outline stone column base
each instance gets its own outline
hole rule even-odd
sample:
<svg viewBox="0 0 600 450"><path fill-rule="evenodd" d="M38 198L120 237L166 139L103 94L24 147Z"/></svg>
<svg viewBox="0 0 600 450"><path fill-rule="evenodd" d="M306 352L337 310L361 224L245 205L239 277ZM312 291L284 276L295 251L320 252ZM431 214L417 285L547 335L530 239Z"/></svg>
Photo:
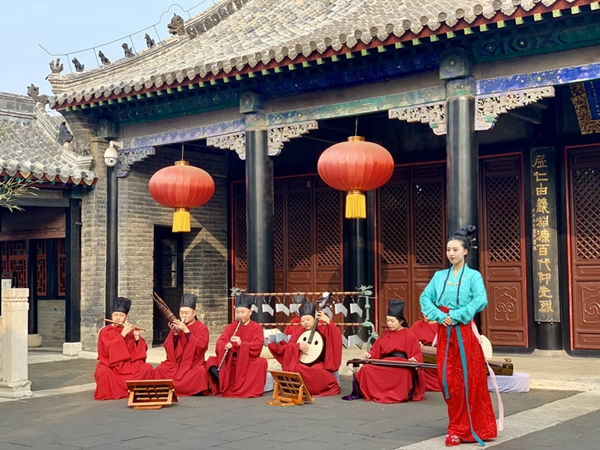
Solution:
<svg viewBox="0 0 600 450"><path fill-rule="evenodd" d="M42 344L42 336L39 334L28 334L28 348L36 348L41 346Z"/></svg>
<svg viewBox="0 0 600 450"><path fill-rule="evenodd" d="M25 398L32 397L32 392L30 388L31 384L31 381L27 380L26 381L14 382L8 382L0 381L0 398Z"/></svg>
<svg viewBox="0 0 600 450"><path fill-rule="evenodd" d="M82 351L82 343L80 342L66 342L64 343L63 344L63 355L70 356L78 356L80 351Z"/></svg>

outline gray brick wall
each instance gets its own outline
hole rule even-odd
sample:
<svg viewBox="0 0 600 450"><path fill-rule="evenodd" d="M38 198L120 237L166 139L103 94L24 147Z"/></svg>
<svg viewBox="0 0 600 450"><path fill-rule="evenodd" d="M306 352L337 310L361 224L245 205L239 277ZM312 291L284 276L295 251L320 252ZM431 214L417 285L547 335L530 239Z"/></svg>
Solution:
<svg viewBox="0 0 600 450"><path fill-rule="evenodd" d="M161 168L171 165L180 158L180 150L157 149L157 154L133 165L129 176L119 179L119 295L132 299L130 321L146 329L143 334L148 342L152 342L153 314L152 290L153 280L153 242L155 225L172 226L172 209L163 207L154 201L148 192L148 183L152 175ZM198 312L213 336L219 334L228 321L227 300L228 273L227 250L227 173L229 153L225 151L204 154L187 151L185 159L209 172L215 181L216 188L214 196L206 205L191 210L192 220L192 232L184 236L184 291L199 294ZM82 238L83 251L82 266L82 341L86 350L96 349L98 332L103 323L106 244L106 168L96 167L99 179L96 189L84 198ZM105 146L96 146L92 145L92 152L103 153Z"/></svg>
<svg viewBox="0 0 600 450"><path fill-rule="evenodd" d="M38 333L43 337L43 346L61 346L65 340L65 322L66 318L65 313L65 300L38 300L37 306L38 308Z"/></svg>

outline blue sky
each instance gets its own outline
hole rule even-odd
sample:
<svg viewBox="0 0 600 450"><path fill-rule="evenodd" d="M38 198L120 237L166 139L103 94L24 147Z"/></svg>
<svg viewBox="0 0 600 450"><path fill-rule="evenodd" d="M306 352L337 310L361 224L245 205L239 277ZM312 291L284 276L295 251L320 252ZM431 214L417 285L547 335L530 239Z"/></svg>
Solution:
<svg viewBox="0 0 600 450"><path fill-rule="evenodd" d="M144 35L147 31L157 42L170 36L166 26L175 12L186 20L217 2L217 0L177 0L176 4L170 0L0 0L0 91L25 95L31 82L40 88L40 94L52 94L49 83L45 79L50 72L49 63L59 57L64 67L63 74L72 72L68 62L75 57L88 68L99 66L96 56L100 49L112 62L123 57L122 42L139 50L146 48ZM41 45L49 52L58 56L51 56L39 46ZM96 48L88 51L78 52L89 48ZM138 34L134 33L150 27ZM114 40L114 44L104 45Z"/></svg>

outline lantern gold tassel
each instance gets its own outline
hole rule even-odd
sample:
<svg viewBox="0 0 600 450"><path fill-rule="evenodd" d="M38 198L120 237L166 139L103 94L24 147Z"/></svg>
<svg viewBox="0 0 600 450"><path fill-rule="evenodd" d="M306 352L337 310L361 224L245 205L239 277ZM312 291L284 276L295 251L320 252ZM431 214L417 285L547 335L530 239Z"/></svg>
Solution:
<svg viewBox="0 0 600 450"><path fill-rule="evenodd" d="M176 208L173 217L173 221L172 232L191 232L190 215L189 210L186 208Z"/></svg>
<svg viewBox="0 0 600 450"><path fill-rule="evenodd" d="M346 209L345 218L366 218L366 199L363 191L356 189L347 192L346 203Z"/></svg>

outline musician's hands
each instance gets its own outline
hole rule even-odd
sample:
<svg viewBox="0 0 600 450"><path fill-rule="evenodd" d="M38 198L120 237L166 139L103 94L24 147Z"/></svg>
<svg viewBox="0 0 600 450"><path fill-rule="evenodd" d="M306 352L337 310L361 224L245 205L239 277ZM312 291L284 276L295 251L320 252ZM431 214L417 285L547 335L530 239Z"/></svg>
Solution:
<svg viewBox="0 0 600 450"><path fill-rule="evenodd" d="M299 348L303 354L308 354L309 349L309 345L305 342L301 342L299 345Z"/></svg>
<svg viewBox="0 0 600 450"><path fill-rule="evenodd" d="M138 341L140 337L140 333L141 333L140 329L136 327L133 328L133 333L135 341Z"/></svg>
<svg viewBox="0 0 600 450"><path fill-rule="evenodd" d="M239 346L241 346L242 341L240 337L236 336L232 336L230 340L232 342L230 343L235 343Z"/></svg>
<svg viewBox="0 0 600 450"><path fill-rule="evenodd" d="M453 319L449 317L451 316L446 316L441 324L447 327L448 326L452 326L453 324Z"/></svg>
<svg viewBox="0 0 600 450"><path fill-rule="evenodd" d="M227 350L232 348L233 344L230 342L227 343L227 345L226 343L224 348Z"/></svg>
<svg viewBox="0 0 600 450"><path fill-rule="evenodd" d="M414 363L418 362L414 357L412 357L407 360L410 362L416 362Z"/></svg>
<svg viewBox="0 0 600 450"><path fill-rule="evenodd" d="M365 352L361 357L363 359L371 359L372 357L372 356L369 352Z"/></svg>
<svg viewBox="0 0 600 450"><path fill-rule="evenodd" d="M121 333L124 338L134 329L134 326L131 324L126 322L126 323L123 324L123 329ZM139 336L139 332L138 330L138 334Z"/></svg>
<svg viewBox="0 0 600 450"><path fill-rule="evenodd" d="M180 331L181 331L188 334L189 330L187 326L183 321L175 319L170 325L171 327L171 324L175 332Z"/></svg>
<svg viewBox="0 0 600 450"><path fill-rule="evenodd" d="M317 320L320 320L327 324L329 324L331 320L328 315L323 312L324 311L319 311L317 314Z"/></svg>

